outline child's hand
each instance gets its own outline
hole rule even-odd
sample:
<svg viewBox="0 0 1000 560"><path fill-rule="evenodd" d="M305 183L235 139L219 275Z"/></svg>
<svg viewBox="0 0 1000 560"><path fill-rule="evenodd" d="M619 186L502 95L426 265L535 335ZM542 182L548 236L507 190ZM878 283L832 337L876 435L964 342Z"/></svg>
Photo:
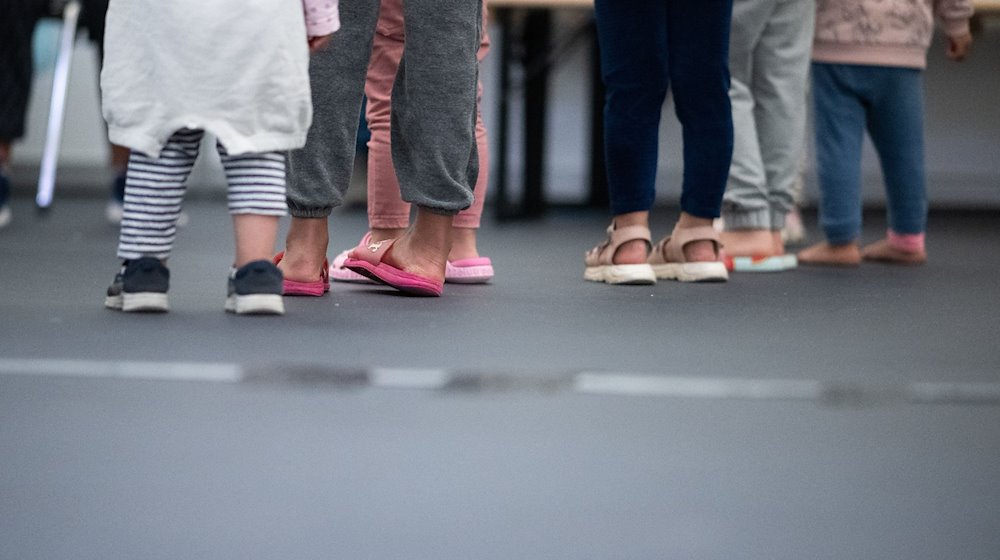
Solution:
<svg viewBox="0 0 1000 560"><path fill-rule="evenodd" d="M325 36L311 37L308 38L309 51L311 54L315 53L325 47L329 42L332 35L323 35Z"/></svg>
<svg viewBox="0 0 1000 560"><path fill-rule="evenodd" d="M961 61L965 59L972 44L972 38L971 34L967 33L963 35L953 37L949 37L948 44L946 48L946 54L949 59L956 61Z"/></svg>

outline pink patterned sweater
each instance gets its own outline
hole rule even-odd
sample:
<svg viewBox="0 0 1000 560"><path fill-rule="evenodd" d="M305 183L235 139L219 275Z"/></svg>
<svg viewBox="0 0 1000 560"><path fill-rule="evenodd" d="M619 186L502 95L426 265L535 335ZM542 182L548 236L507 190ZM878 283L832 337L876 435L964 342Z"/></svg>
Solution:
<svg viewBox="0 0 1000 560"><path fill-rule="evenodd" d="M950 37L959 36L969 32L969 19L973 13L972 0L817 0L817 15L812 59L817 62L921 68L926 67L926 53L933 35L935 15L940 22L945 33Z"/></svg>
<svg viewBox="0 0 1000 560"><path fill-rule="evenodd" d="M309 37L319 37L331 34L340 27L339 12L339 5L338 0L302 0L306 19L306 23L307 33Z"/></svg>

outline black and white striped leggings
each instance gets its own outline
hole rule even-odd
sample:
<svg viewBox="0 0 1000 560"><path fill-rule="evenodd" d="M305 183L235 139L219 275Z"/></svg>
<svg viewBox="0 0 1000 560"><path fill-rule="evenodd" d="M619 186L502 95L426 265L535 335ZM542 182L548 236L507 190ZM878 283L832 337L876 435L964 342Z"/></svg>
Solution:
<svg viewBox="0 0 1000 560"><path fill-rule="evenodd" d="M171 136L160 155L155 158L133 151L129 159L126 182L123 219L121 224L118 256L123 259L136 259L142 257L168 258L172 250L188 177L197 158L204 130L181 129ZM221 144L216 145L225 171L228 185L228 205L230 214L246 214L282 216L287 212L285 193L286 177L286 157L284 152L277 151L230 156Z"/></svg>

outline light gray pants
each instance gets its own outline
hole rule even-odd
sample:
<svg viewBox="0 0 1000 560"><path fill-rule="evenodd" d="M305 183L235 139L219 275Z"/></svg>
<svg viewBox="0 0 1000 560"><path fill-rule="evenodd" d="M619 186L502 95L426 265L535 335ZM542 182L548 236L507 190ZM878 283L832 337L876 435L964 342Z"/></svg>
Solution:
<svg viewBox="0 0 1000 560"><path fill-rule="evenodd" d="M393 161L403 200L440 214L452 215L472 205L478 163L475 133L478 72L477 51L481 42L482 0L407 0L403 2L405 47L393 87L390 123ZM353 0L340 3L341 27L324 50L313 55L309 66L314 116L305 147L290 153L287 204L292 217L317 218L329 216L333 208L342 204L353 167L358 126L365 81L380 4L380 0Z"/></svg>
<svg viewBox="0 0 1000 560"><path fill-rule="evenodd" d="M808 75L815 20L815 0L734 0L730 45L731 99L734 128L734 153L722 213L727 230L754 229L780 230L793 204L794 188L802 157L805 137Z"/></svg>

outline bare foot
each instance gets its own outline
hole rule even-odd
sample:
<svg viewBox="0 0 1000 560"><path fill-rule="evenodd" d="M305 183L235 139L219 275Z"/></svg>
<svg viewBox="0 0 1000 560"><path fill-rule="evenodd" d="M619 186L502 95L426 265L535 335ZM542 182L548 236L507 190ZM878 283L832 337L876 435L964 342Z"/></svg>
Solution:
<svg viewBox="0 0 1000 560"><path fill-rule="evenodd" d="M805 264L852 267L860 265L861 255L857 243L852 242L845 244L834 245L824 242L810 246L798 253L798 261Z"/></svg>
<svg viewBox="0 0 1000 560"><path fill-rule="evenodd" d="M397 229L393 228L370 228L371 240L375 242L398 238L402 236L406 233L406 228L401 228Z"/></svg>
<svg viewBox="0 0 1000 560"><path fill-rule="evenodd" d="M424 208L418 208L415 220L405 234L398 238L384 256L383 261L397 268L433 281L444 282L447 258L451 250L453 229L452 224L454 217L449 215L436 214Z"/></svg>
<svg viewBox="0 0 1000 560"><path fill-rule="evenodd" d="M906 251L893 247L886 238L861 248L861 255L864 260L893 264L914 265L920 265L925 263L927 259L926 251L922 250L914 252Z"/></svg>
<svg viewBox="0 0 1000 560"><path fill-rule="evenodd" d="M648 257L648 246L646 242L640 239L636 239L627 242L618 247L612 259L613 264L646 264Z"/></svg>
<svg viewBox="0 0 1000 560"><path fill-rule="evenodd" d="M687 243L682 249L684 256L686 262L714 262L719 260L719 256L716 250L716 246L711 240L698 240Z"/></svg>
<svg viewBox="0 0 1000 560"><path fill-rule="evenodd" d="M779 232L776 246L773 233L766 229L745 229L743 230L725 231L720 234L720 238L725 248L726 254L730 256L770 256L783 253Z"/></svg>
<svg viewBox="0 0 1000 560"><path fill-rule="evenodd" d="M473 228L465 228L453 227L452 234L452 247L448 257L448 261L454 261L479 257L477 246L477 230Z"/></svg>
<svg viewBox="0 0 1000 560"><path fill-rule="evenodd" d="M405 235L396 240L383 258L383 262L405 271L427 279L444 282L446 257L442 256L440 251L429 247L413 239L412 235Z"/></svg>
<svg viewBox="0 0 1000 560"><path fill-rule="evenodd" d="M712 240L706 239L702 239L689 242L682 247L685 261L690 262L714 262L720 260L720 256L717 250L716 244ZM714 220L710 218L703 218L694 216L685 212L682 212L674 229L682 229L702 227L713 227Z"/></svg>
<svg viewBox="0 0 1000 560"><path fill-rule="evenodd" d="M329 240L326 218L293 218L286 239L286 246L283 257L278 266L286 279L303 282L313 282L319 279L322 272Z"/></svg>

